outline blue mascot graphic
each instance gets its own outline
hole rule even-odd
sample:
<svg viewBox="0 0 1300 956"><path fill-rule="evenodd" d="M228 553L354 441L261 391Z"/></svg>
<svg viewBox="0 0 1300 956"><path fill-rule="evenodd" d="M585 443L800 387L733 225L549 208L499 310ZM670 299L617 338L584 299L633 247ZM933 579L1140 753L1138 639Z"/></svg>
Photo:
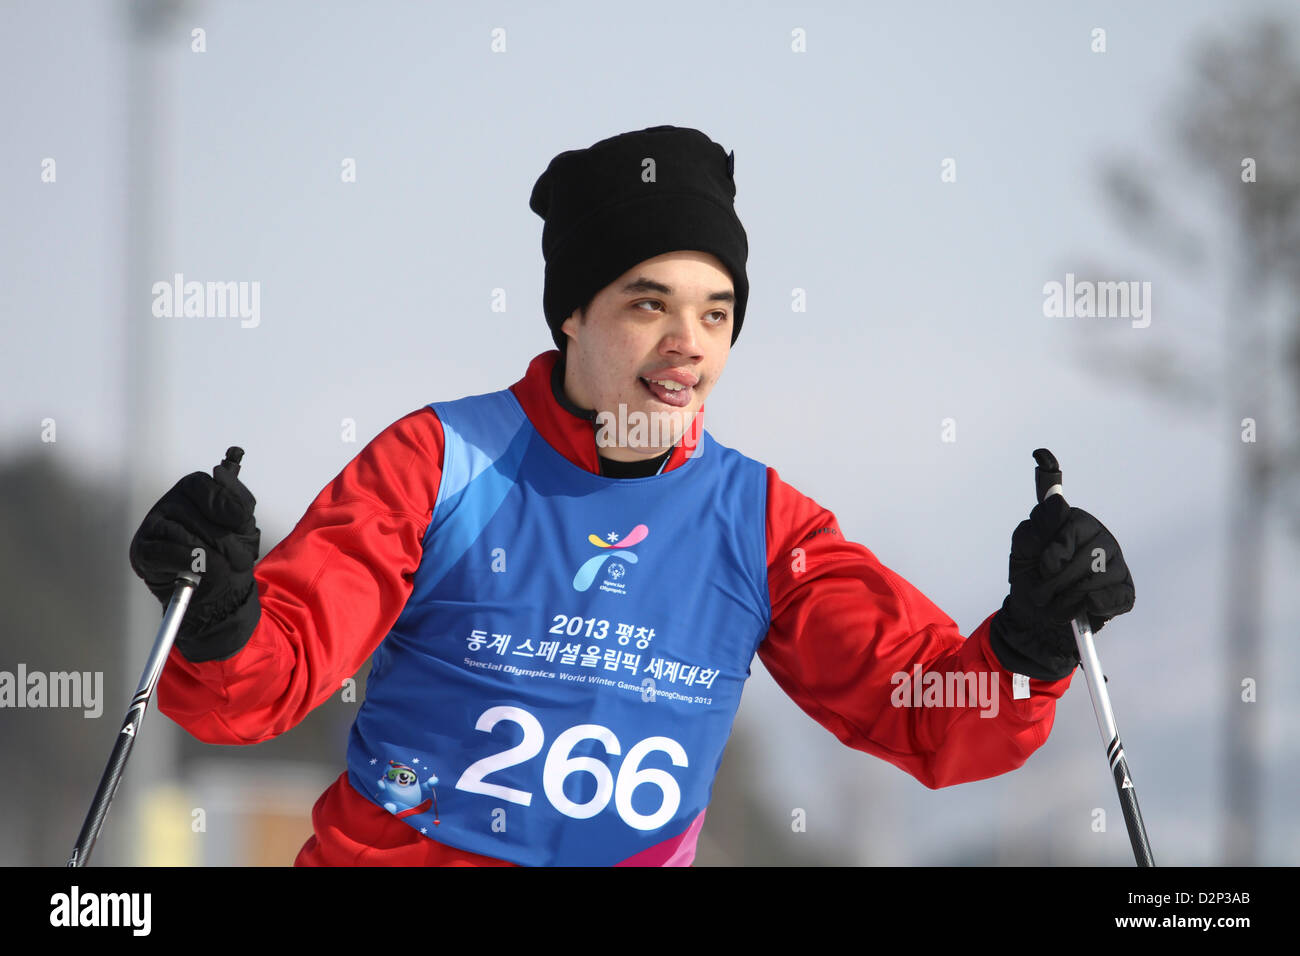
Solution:
<svg viewBox="0 0 1300 956"><path fill-rule="evenodd" d="M421 784L415 770L408 766L389 759L389 770L378 781L378 786L384 793L383 807L399 819L426 812L432 805L435 825L439 825L436 790L437 776L431 773ZM426 790L431 794L431 798L422 796Z"/></svg>

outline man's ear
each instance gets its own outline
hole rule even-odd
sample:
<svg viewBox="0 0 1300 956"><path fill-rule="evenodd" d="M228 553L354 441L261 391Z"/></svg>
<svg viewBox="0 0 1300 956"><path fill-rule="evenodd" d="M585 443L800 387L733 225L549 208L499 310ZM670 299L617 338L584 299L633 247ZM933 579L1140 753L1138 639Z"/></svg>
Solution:
<svg viewBox="0 0 1300 956"><path fill-rule="evenodd" d="M573 338L577 326L585 323L585 315L582 308L580 307L575 309L567 319L565 319L559 330L570 338Z"/></svg>

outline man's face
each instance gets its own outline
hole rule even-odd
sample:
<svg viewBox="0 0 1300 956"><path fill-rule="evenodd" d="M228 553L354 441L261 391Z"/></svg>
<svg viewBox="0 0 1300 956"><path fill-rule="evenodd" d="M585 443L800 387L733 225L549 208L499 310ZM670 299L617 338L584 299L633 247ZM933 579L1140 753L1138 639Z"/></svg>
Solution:
<svg viewBox="0 0 1300 956"><path fill-rule="evenodd" d="M567 336L565 390L577 406L607 413L631 425L625 432L610 425L598 439L601 455L617 461L635 461L655 457L674 445L687 429L720 376L728 358L734 318L734 285L728 272L714 255L696 251L677 251L646 260L629 270L594 296L588 311L576 310L560 327ZM654 382L657 378L686 386L676 390ZM638 419L649 423L640 437L634 426Z"/></svg>

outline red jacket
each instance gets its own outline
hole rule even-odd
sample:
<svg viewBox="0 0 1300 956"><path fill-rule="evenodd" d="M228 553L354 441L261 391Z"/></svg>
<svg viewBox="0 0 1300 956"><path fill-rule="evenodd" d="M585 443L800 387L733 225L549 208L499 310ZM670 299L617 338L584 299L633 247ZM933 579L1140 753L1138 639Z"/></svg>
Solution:
<svg viewBox="0 0 1300 956"><path fill-rule="evenodd" d="M1011 675L1000 666L989 644L989 615L967 639L948 616L865 547L844 538L834 514L793 488L768 467L766 526L771 626L757 653L781 689L845 744L893 763L932 789L987 778L1019 767L1050 735L1057 700L1071 681L1030 681L1030 696L1014 700ZM203 742L252 745L290 730L357 672L393 626L409 597L439 486L444 435L435 411L425 405L384 429L321 491L297 525L254 569L262 615L245 648L226 660L193 663L174 648L156 691L159 709ZM302 848L295 865L510 865L434 842L356 791L343 772L318 800L312 814L315 833ZM551 390L551 373L559 352L539 354L511 390L542 437L575 464L599 474L598 452L592 424L561 407ZM965 706L898 706L898 674L913 675L918 665L922 674L958 672L997 681L997 716L983 716L977 700ZM679 467L687 458L680 442L663 470ZM686 443L702 428L702 407Z"/></svg>

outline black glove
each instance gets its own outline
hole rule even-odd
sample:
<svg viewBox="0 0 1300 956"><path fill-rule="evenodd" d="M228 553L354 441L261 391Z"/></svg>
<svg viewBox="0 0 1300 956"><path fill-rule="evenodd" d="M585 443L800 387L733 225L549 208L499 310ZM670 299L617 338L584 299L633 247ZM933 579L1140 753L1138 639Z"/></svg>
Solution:
<svg viewBox="0 0 1300 956"><path fill-rule="evenodd" d="M1059 680L1069 675L1080 661L1070 620L1081 611L1086 612L1094 634L1112 617L1132 610L1135 599L1134 583L1116 539L1096 518L1081 509L1068 507L1063 497L1055 493L1039 503L1013 533L1009 569L1010 593L991 622L990 637L993 650L1004 668L1040 680ZM1103 549L1105 570L1093 571L1094 550Z"/></svg>
<svg viewBox="0 0 1300 956"><path fill-rule="evenodd" d="M200 584L192 596L175 641L185 658L197 662L228 658L243 648L261 616L252 569L259 556L260 532L254 521L255 498L237 477L242 450L233 447L224 462L214 468L211 477L200 471L189 474L176 483L148 512L130 545L130 563L136 574L142 578L165 608L170 601L178 572L193 570L200 574ZM196 566L195 548L203 549L203 565Z"/></svg>

